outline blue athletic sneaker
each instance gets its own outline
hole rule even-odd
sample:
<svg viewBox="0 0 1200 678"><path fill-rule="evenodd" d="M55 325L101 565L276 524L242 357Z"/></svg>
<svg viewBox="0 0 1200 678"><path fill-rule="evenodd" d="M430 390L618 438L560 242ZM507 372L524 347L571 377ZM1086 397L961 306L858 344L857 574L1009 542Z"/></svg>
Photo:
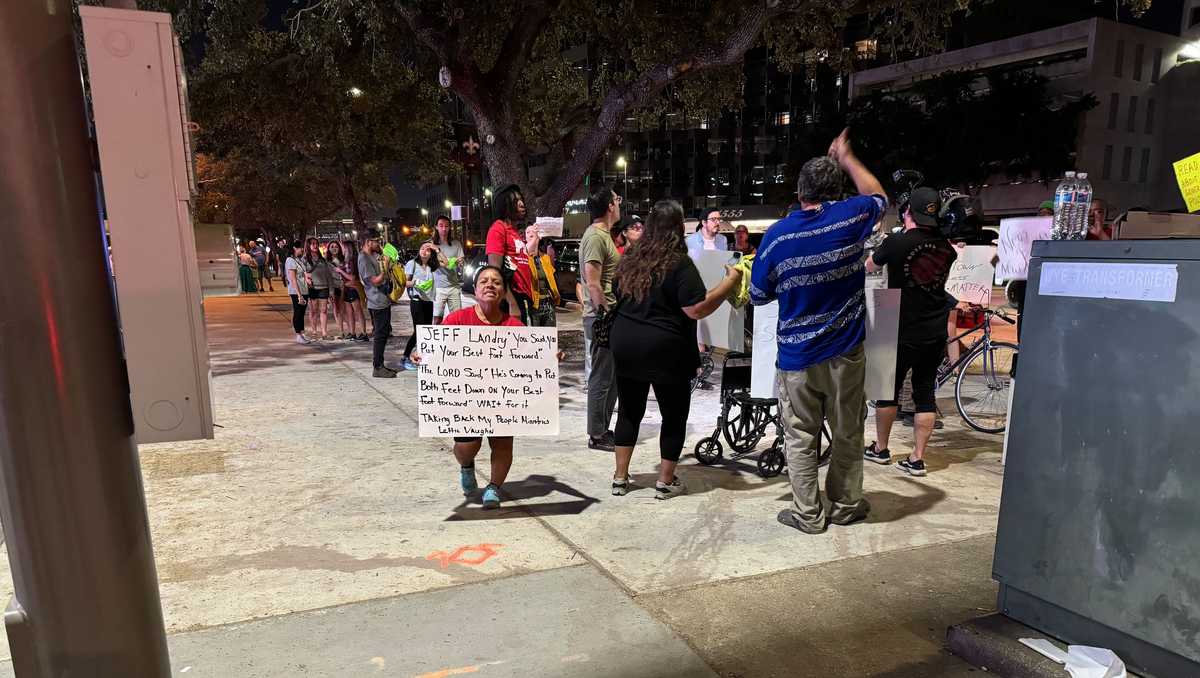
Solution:
<svg viewBox="0 0 1200 678"><path fill-rule="evenodd" d="M403 364L403 368L407 371L415 371L419 369L418 365L410 360L405 360Z"/></svg>
<svg viewBox="0 0 1200 678"><path fill-rule="evenodd" d="M482 508L486 510L496 509L500 507L500 499L497 485L489 484L484 490L482 500Z"/></svg>
<svg viewBox="0 0 1200 678"><path fill-rule="evenodd" d="M478 490L478 486L474 466L470 467L460 467L460 484L463 491L464 495L469 495Z"/></svg>

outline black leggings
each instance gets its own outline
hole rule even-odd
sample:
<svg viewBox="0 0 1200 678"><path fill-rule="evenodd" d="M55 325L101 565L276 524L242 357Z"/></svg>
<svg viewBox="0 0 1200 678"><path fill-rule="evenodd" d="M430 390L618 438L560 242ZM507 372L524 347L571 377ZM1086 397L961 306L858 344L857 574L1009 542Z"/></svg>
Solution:
<svg viewBox="0 0 1200 678"><path fill-rule="evenodd" d="M614 432L615 444L623 447L635 445L646 408L649 390L653 387L663 421L660 432L660 455L663 460L677 462L681 455L686 433L686 428L690 407L691 389L688 381L665 383L653 383L617 376L616 381L619 403L618 416Z"/></svg>
<svg viewBox="0 0 1200 678"><path fill-rule="evenodd" d="M305 316L306 306L299 304L299 295L290 295L293 311L292 319L294 331L298 334L302 334L305 329Z"/></svg>
<svg viewBox="0 0 1200 678"><path fill-rule="evenodd" d="M417 339L417 327L421 325L431 325L433 321L433 313L434 305L432 301L427 301L410 299L410 311L414 327L413 332L408 341L404 353L404 358L408 360L415 347Z"/></svg>

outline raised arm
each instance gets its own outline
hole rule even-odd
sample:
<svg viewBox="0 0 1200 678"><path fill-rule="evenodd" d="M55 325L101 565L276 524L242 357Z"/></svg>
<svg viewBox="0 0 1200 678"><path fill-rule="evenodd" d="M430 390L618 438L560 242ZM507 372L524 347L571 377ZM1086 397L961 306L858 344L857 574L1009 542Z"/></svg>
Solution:
<svg viewBox="0 0 1200 678"><path fill-rule="evenodd" d="M847 127L832 143L829 150L829 156L836 160L842 168L850 177L855 186L858 193L862 195L878 195L887 197L882 185L878 180L863 164L854 153L849 138L849 131Z"/></svg>

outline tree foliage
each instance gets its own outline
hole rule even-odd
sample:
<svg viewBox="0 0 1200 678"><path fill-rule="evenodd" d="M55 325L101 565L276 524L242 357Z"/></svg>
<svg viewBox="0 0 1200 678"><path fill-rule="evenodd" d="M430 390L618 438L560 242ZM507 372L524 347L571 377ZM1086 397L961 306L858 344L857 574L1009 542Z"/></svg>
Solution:
<svg viewBox="0 0 1200 678"><path fill-rule="evenodd" d="M281 182L270 194L283 199L302 180L303 184L337 198L337 203L350 210L359 228L365 227L367 210L386 199L390 189L389 174L396 165L407 169L409 178L428 181L444 175L448 168L444 143L446 127L438 110L442 94L397 53L381 43L361 40L366 28L342 22L340 35L323 34L318 46L309 34L266 30L261 27L261 3L245 0L218 4L209 17L207 52L192 81L192 116L199 123L198 148L218 160L225 161L242 175ZM306 201L300 212L319 202Z"/></svg>

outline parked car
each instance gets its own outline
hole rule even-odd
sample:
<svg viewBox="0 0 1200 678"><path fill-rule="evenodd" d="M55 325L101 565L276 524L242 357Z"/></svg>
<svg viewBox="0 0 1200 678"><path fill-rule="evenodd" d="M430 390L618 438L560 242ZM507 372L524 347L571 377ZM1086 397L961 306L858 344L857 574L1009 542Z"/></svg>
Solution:
<svg viewBox="0 0 1200 678"><path fill-rule="evenodd" d="M566 300L578 301L575 289L576 283L579 279L579 239L555 239L556 250L555 279L561 297ZM473 295L475 278L480 267L488 262L483 246L476 246L465 255L466 261L463 272L463 292Z"/></svg>

